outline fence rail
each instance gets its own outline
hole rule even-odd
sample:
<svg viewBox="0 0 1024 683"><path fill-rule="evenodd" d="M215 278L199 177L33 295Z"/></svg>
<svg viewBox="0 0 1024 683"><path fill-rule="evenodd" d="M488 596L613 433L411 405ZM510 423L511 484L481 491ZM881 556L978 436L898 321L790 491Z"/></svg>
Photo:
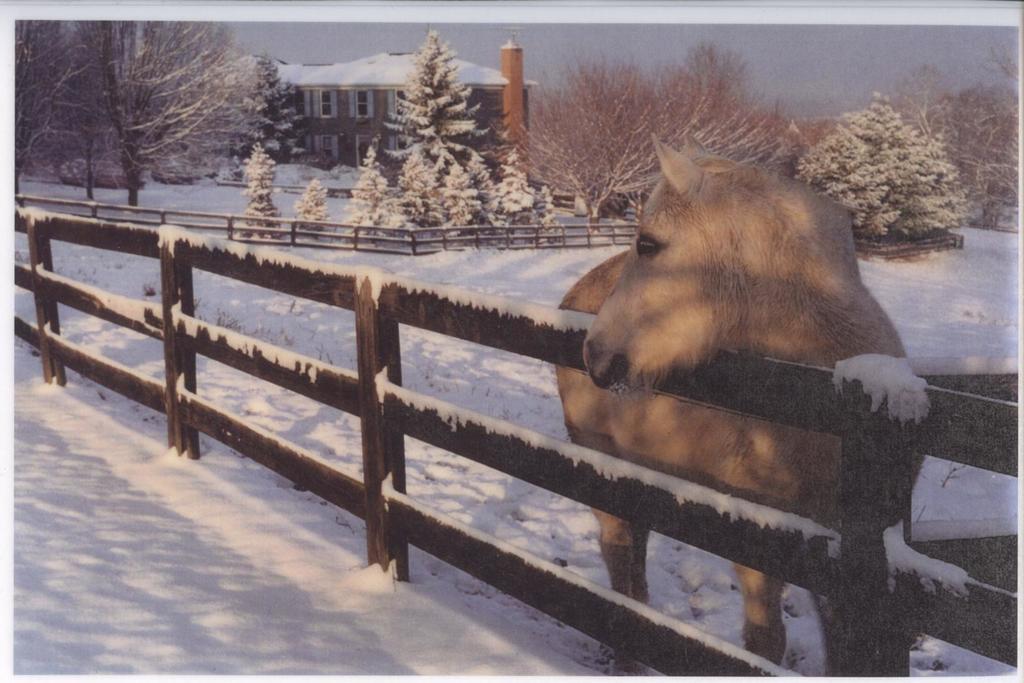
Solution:
<svg viewBox="0 0 1024 683"><path fill-rule="evenodd" d="M427 228L393 228L287 218L264 218L225 213L153 208L19 194L15 199L20 206L55 207L62 212L109 222L124 222L151 227L170 224L198 231L215 233L235 242L270 245L352 250L411 255L426 255L442 251L475 248L511 249L558 249L629 245L636 235L636 224L627 222L615 223L505 226L466 226Z"/></svg>
<svg viewBox="0 0 1024 683"><path fill-rule="evenodd" d="M538 486L831 597L838 609L846 656L838 663L845 674L907 675L909 637L924 631L1012 664L1016 656L1016 595L971 579L964 596L939 583L927 591L918 576L900 574L891 593L882 533L885 524L907 513L909 477L899 478L912 448L1016 476L1016 404L929 387L932 411L920 428L901 427L870 411L868 398L853 390L836 395L829 370L730 353L691 373L671 377L659 387L665 394L808 429L833 433L842 439L840 534L806 519L733 498L723 507L720 492L622 461L605 468L610 456L449 405L402 388L399 323L582 370L581 345L590 317L418 283L369 269L346 268L200 237L179 228L146 229L92 219L17 211L15 228L29 235L31 268L15 265L15 285L35 292L37 325L15 318L15 334L39 348L45 380L63 383L65 367L169 416L169 444L198 458L197 432L203 432L366 521L368 561L387 567L394 561L399 578L408 578L407 544L411 543L667 674L785 673L771 663L588 582L570 572L457 523L408 496L404 490L404 435L425 441ZM358 369L348 371L195 319L192 309L192 272L195 268L356 312ZM312 453L202 399L194 362L197 353L361 418L363 439L362 481L324 464ZM112 295L56 275L49 257L51 239L161 259L161 306ZM58 302L165 342L165 381L149 378L67 341L59 334Z"/></svg>

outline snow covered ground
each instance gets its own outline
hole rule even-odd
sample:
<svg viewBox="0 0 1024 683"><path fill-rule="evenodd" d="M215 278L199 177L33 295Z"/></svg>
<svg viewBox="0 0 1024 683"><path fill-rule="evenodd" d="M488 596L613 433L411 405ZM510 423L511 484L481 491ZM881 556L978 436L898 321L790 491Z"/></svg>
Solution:
<svg viewBox="0 0 1024 683"><path fill-rule="evenodd" d="M16 342L15 660L17 672L221 672L598 673L607 671L608 659L597 644L423 554L413 553L413 584L396 587L363 566L363 525L205 437L203 460L183 463L165 454L163 417L72 375L65 391L40 386L38 359ZM966 248L913 263L861 262L864 279L897 324L911 356L1015 358L1017 346L1017 243L1015 235L966 230ZM587 508L407 438L409 492L420 501L607 586L597 547L597 526ZM565 439L551 366L406 327L401 328L404 384L420 392ZM449 252L418 258L374 254L309 252L303 255L343 263L376 265L419 279L554 305L577 278L618 249L546 252ZM196 273L197 317L344 367L356 366L352 314L203 273ZM358 474L361 463L358 420L212 362L199 359L199 395L326 457L340 470ZM742 604L730 563L655 535L649 553L652 606L739 644ZM930 458L915 493L915 520L941 522L966 517L982 527L1016 528L1016 480ZM158 301L159 272L155 261L55 243L56 272L125 296ZM160 343L62 307L62 328L69 339L159 379L164 368ZM785 664L803 673L820 673L819 636L810 595L791 586L784 597L789 646ZM142 192L143 205L235 211L245 206L233 188L152 186ZM927 638L911 656L918 673L996 673L1006 667ZM33 320L32 296L16 289L16 314ZM396 630L401 634L399 659L382 654ZM55 195L59 186L26 184L25 192ZM23 236L16 236L16 258L28 259ZM80 189L68 188L58 196L81 196Z"/></svg>

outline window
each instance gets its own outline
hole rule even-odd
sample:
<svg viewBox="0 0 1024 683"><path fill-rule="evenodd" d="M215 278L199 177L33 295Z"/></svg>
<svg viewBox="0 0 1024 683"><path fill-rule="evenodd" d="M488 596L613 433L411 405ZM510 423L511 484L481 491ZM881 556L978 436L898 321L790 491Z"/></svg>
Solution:
<svg viewBox="0 0 1024 683"><path fill-rule="evenodd" d="M372 136L360 135L355 135L355 150L356 154L355 163L356 167L360 167L373 140Z"/></svg>
<svg viewBox="0 0 1024 683"><path fill-rule="evenodd" d="M370 91L365 90L356 91L356 114L357 118L367 118L371 116Z"/></svg>
<svg viewBox="0 0 1024 683"><path fill-rule="evenodd" d="M393 116L397 114L397 97L399 91L393 90L387 90L387 111L388 115Z"/></svg>
<svg viewBox="0 0 1024 683"><path fill-rule="evenodd" d="M334 159L338 159L338 150L336 144L336 139L334 135L320 135L320 150L322 155Z"/></svg>
<svg viewBox="0 0 1024 683"><path fill-rule="evenodd" d="M393 151L398 149L398 136L395 134L388 134L385 141L385 145L387 150Z"/></svg>
<svg viewBox="0 0 1024 683"><path fill-rule="evenodd" d="M334 97L332 97L333 93L330 91L324 90L320 92L320 117L334 117L333 106Z"/></svg>

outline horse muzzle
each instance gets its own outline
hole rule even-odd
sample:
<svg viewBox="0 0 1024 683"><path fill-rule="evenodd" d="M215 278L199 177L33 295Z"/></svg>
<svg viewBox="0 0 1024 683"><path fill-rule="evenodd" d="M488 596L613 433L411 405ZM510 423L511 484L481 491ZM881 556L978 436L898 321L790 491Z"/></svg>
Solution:
<svg viewBox="0 0 1024 683"><path fill-rule="evenodd" d="M624 383L629 373L629 364L625 355L620 353L608 353L589 338L584 345L584 361L590 377L595 385L602 389L607 389L614 385Z"/></svg>

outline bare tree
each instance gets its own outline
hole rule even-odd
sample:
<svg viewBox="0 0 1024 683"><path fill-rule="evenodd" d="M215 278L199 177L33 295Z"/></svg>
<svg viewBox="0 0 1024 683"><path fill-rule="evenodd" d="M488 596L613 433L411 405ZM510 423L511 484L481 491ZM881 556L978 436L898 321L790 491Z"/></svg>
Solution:
<svg viewBox="0 0 1024 683"><path fill-rule="evenodd" d="M604 206L614 194L635 192L644 189L653 170L650 137L659 106L651 82L633 65L594 62L577 64L568 74L563 87L545 90L531 103L530 164L533 172L558 189L582 198L592 221L597 220Z"/></svg>
<svg viewBox="0 0 1024 683"><path fill-rule="evenodd" d="M949 89L941 72L933 65L928 64L918 68L896 86L896 96L893 103L905 121L914 125L927 137L933 139L944 135L948 110L948 97Z"/></svg>
<svg viewBox="0 0 1024 683"><path fill-rule="evenodd" d="M692 50L685 64L650 75L629 64L601 62L579 63L568 72L563 85L539 91L531 103L530 160L532 171L551 186L582 198L593 221L612 198L627 198L639 211L656 171L650 140L652 134L678 146L693 138L710 151L741 161L779 168L789 160L788 121L777 110L764 107L748 92L743 61L734 54L703 43Z"/></svg>
<svg viewBox="0 0 1024 683"><path fill-rule="evenodd" d="M64 26L58 22L36 21L17 21L15 28L15 192L19 191L20 177L35 151L54 134L54 123L63 98L66 94L68 82L75 73L75 65L69 54Z"/></svg>
<svg viewBox="0 0 1024 683"><path fill-rule="evenodd" d="M128 189L128 204L136 205L144 171L180 163L195 163L197 158L215 149L223 149L239 128L239 100L232 88L237 61L228 30L223 25L185 22L88 22L82 26L83 41L102 75L105 111L115 133L117 152Z"/></svg>
<svg viewBox="0 0 1024 683"><path fill-rule="evenodd" d="M995 86L974 86L947 97L948 121L946 132L948 146L970 198L980 210L980 225L997 228L1003 211L1017 201L1018 175L1018 114L1016 93L1010 88Z"/></svg>
<svg viewBox="0 0 1024 683"><path fill-rule="evenodd" d="M666 69L659 77L658 89L664 108L659 123L658 135L678 146L688 139L694 139L710 151L737 161L778 169L786 163L790 154L790 137L787 133L790 122L778 108L763 105L748 87L743 60L736 54L703 42L691 50L684 66Z"/></svg>
<svg viewBox="0 0 1024 683"><path fill-rule="evenodd" d="M71 32L70 51L77 66L67 85L67 95L58 113L56 127L54 158L72 163L76 177L79 163L84 175L81 179L84 184L88 198L93 200L97 162L101 159L110 162L110 150L116 146L113 128L106 113L102 72L96 60L91 59L84 38L81 25Z"/></svg>

